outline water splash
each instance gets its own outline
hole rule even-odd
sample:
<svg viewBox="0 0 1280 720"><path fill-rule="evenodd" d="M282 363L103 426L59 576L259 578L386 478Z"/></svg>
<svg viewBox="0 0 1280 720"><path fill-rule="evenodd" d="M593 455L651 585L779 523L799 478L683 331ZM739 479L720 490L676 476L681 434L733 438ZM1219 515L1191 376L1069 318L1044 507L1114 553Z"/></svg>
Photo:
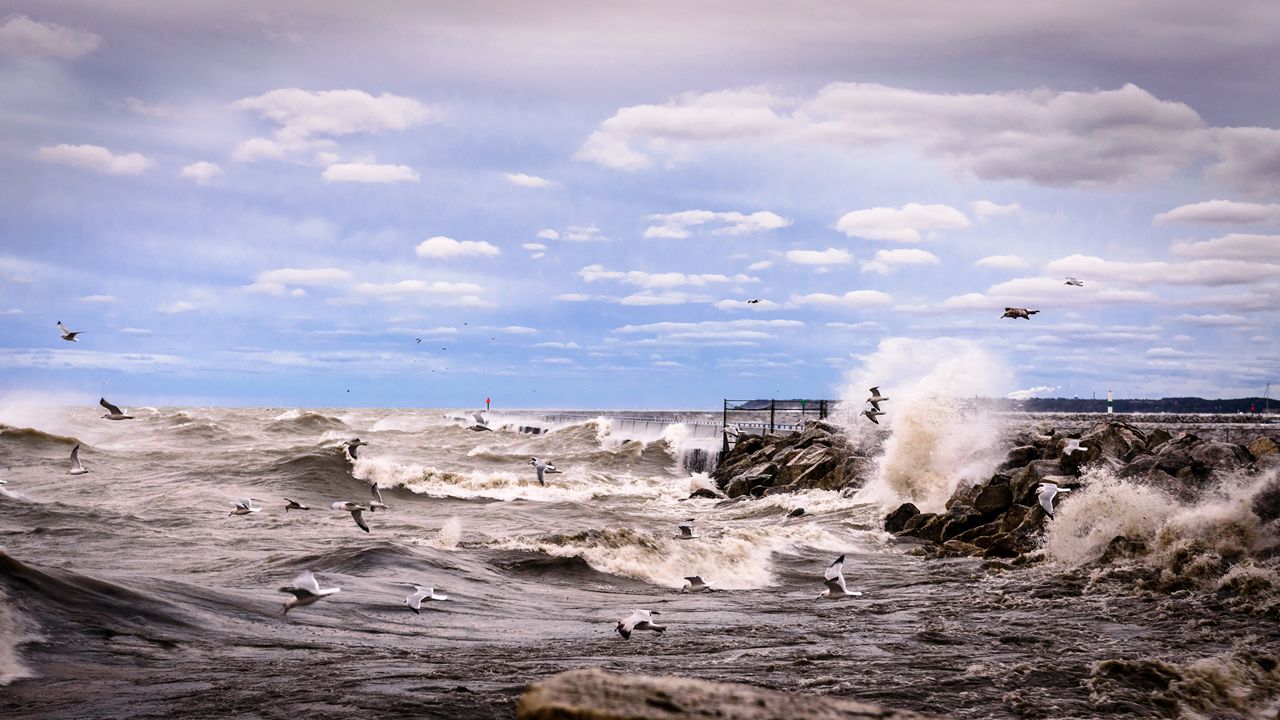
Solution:
<svg viewBox="0 0 1280 720"><path fill-rule="evenodd" d="M849 375L842 397L842 411L835 419L845 425L856 444L867 445L881 428L889 432L877 461L879 473L860 493L860 498L887 507L909 500L925 511L940 511L960 483L986 477L1001 458L1001 436L998 424L971 401L976 397L1003 396L1010 381L1001 359L977 342L953 338L928 339L888 338ZM871 386L876 386L891 399L883 405L879 428L860 416Z"/></svg>

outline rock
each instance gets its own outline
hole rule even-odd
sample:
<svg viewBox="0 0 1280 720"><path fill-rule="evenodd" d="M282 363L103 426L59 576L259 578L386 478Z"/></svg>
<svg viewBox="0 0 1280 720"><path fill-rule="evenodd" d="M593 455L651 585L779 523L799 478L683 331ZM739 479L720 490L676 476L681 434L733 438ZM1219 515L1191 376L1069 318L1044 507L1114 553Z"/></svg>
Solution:
<svg viewBox="0 0 1280 720"><path fill-rule="evenodd" d="M941 539L947 541L962 533L983 523L984 517L969 505L960 504L955 506L944 515L945 523L942 528Z"/></svg>
<svg viewBox="0 0 1280 720"><path fill-rule="evenodd" d="M804 508L796 508L790 512L787 517L790 518L795 518L804 516L806 512Z"/></svg>
<svg viewBox="0 0 1280 720"><path fill-rule="evenodd" d="M1042 455L1040 450L1035 445L1022 445L1009 451L1006 459L999 468L1001 470L1008 470L1022 467L1035 460L1041 459Z"/></svg>
<svg viewBox="0 0 1280 720"><path fill-rule="evenodd" d="M1029 464L1014 474L1009 481L1013 502L1031 504L1034 500L1028 502L1027 498L1033 495L1038 484L1051 477L1060 477L1064 473L1059 461L1039 460Z"/></svg>
<svg viewBox="0 0 1280 720"><path fill-rule="evenodd" d="M1194 469L1199 477L1206 478L1218 472L1229 472L1240 468L1249 463L1251 459L1247 450L1235 444L1214 441L1210 441L1202 444L1193 449L1190 454Z"/></svg>
<svg viewBox="0 0 1280 720"><path fill-rule="evenodd" d="M685 678L650 676L632 673L612 673L593 668L559 673L530 686L519 701L516 710L516 720L674 720L678 718L731 718L735 720L783 720L794 718L814 720L928 720L921 715L848 700L822 696L780 692L743 684L718 683Z"/></svg>
<svg viewBox="0 0 1280 720"><path fill-rule="evenodd" d="M1172 439L1172 435L1167 431L1162 428L1158 428L1148 433L1146 447L1149 452L1153 451Z"/></svg>
<svg viewBox="0 0 1280 720"><path fill-rule="evenodd" d="M946 515L927 513L922 513L908 522L907 529L902 533L938 544L942 541L942 533L948 520ZM915 520L925 518L913 528L912 526Z"/></svg>
<svg viewBox="0 0 1280 720"><path fill-rule="evenodd" d="M971 544L963 542L957 539L951 539L943 543L941 547L941 555L948 557L966 557L980 555L984 552L982 549Z"/></svg>
<svg viewBox="0 0 1280 720"><path fill-rule="evenodd" d="M1264 522L1273 522L1280 518L1280 479L1274 479L1254 496L1252 503L1252 511Z"/></svg>
<svg viewBox="0 0 1280 720"><path fill-rule="evenodd" d="M985 518L989 518L1008 509L1014 502L1010 485L1010 477L1002 475L996 475L985 485L981 487L972 502L972 507Z"/></svg>
<svg viewBox="0 0 1280 720"><path fill-rule="evenodd" d="M909 535L913 536L917 531L931 520L936 517L936 513L925 513L921 512L907 519L900 534Z"/></svg>
<svg viewBox="0 0 1280 720"><path fill-rule="evenodd" d="M1114 420L1097 424L1081 437L1082 452L1072 454L1081 456L1081 466L1094 463L1104 458L1111 458L1117 460L1125 460L1134 450L1145 448L1147 440L1142 431L1126 422Z"/></svg>
<svg viewBox="0 0 1280 720"><path fill-rule="evenodd" d="M1141 454L1128 462L1121 470L1119 474L1123 477L1144 477L1157 467L1159 460L1156 455L1150 454Z"/></svg>
<svg viewBox="0 0 1280 720"><path fill-rule="evenodd" d="M1265 456L1280 453L1280 445L1270 438L1266 437L1259 437L1251 442L1246 448L1253 458L1259 459Z"/></svg>
<svg viewBox="0 0 1280 720"><path fill-rule="evenodd" d="M709 499L723 499L724 496L708 488L699 488L691 493L688 499L702 498Z"/></svg>
<svg viewBox="0 0 1280 720"><path fill-rule="evenodd" d="M896 534L902 531L910 519L920 514L919 510L913 503L905 503L886 516L884 522L884 529L888 532Z"/></svg>
<svg viewBox="0 0 1280 720"><path fill-rule="evenodd" d="M807 476L807 483L812 486L816 478L823 477L832 472L840 463L840 459L830 447L819 445L812 445L806 449L797 451L785 464L783 460L778 461L780 466L775 483L784 484L791 484L803 477Z"/></svg>

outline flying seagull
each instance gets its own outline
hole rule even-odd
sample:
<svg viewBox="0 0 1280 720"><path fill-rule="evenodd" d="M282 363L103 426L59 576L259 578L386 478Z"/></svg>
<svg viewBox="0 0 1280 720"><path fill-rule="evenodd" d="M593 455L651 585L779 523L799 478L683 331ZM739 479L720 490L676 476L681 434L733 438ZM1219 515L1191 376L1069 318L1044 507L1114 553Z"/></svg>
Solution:
<svg viewBox="0 0 1280 720"><path fill-rule="evenodd" d="M1065 285L1071 286L1082 287L1084 286L1084 282L1074 277L1066 277Z"/></svg>
<svg viewBox="0 0 1280 720"><path fill-rule="evenodd" d="M369 528L362 518L362 511L370 508L348 501L336 501L330 506L334 510L350 512L358 527L366 532L370 532Z"/></svg>
<svg viewBox="0 0 1280 720"><path fill-rule="evenodd" d="M529 463L535 468L538 480L541 486L545 486L544 473L551 473L553 474L560 473L552 463L533 457Z"/></svg>
<svg viewBox="0 0 1280 720"><path fill-rule="evenodd" d="M629 640L633 631L640 630L648 630L661 634L667 627L655 624L652 616L661 613L657 611L652 611L641 609L634 609L631 615L618 621L615 630L625 639Z"/></svg>
<svg viewBox="0 0 1280 720"><path fill-rule="evenodd" d="M353 460L357 459L358 448L362 446L368 445L368 443L357 438L354 438L345 442L344 445L351 459Z"/></svg>
<svg viewBox="0 0 1280 720"><path fill-rule="evenodd" d="M678 539L685 540L696 539L701 537L694 532L694 519L687 519L684 524L679 525L680 535L674 536Z"/></svg>
<svg viewBox="0 0 1280 720"><path fill-rule="evenodd" d="M1001 317L1002 318L1010 318L1015 319L1020 318L1029 320L1031 315L1038 314L1040 310L1030 310L1023 308L1006 307Z"/></svg>
<svg viewBox="0 0 1280 720"><path fill-rule="evenodd" d="M1063 456L1068 456L1077 451L1087 451L1087 446L1081 445L1081 441L1078 439L1069 439L1062 451Z"/></svg>
<svg viewBox="0 0 1280 720"><path fill-rule="evenodd" d="M475 423L469 428L474 431L490 431L493 429L488 426L488 422L484 417L481 411L477 411L472 414Z"/></svg>
<svg viewBox="0 0 1280 720"><path fill-rule="evenodd" d="M819 594L819 598L826 597L830 598L851 597L861 596L862 592L854 591L848 591L842 571L845 556L843 553L828 567L824 574L826 588Z"/></svg>
<svg viewBox="0 0 1280 720"><path fill-rule="evenodd" d="M1065 488L1060 488L1057 484L1045 482L1038 485L1036 491L1038 500L1041 507L1050 518L1054 518L1054 498L1060 494L1065 494L1071 491Z"/></svg>
<svg viewBox="0 0 1280 720"><path fill-rule="evenodd" d="M124 420L133 419L133 417L125 414L121 411L119 407L105 400L105 398L100 398L100 405L109 412L101 418L112 420Z"/></svg>
<svg viewBox="0 0 1280 720"><path fill-rule="evenodd" d="M681 592L695 593L704 591L712 593L713 589L701 577L696 575L683 578L687 580L681 590Z"/></svg>
<svg viewBox="0 0 1280 720"><path fill-rule="evenodd" d="M66 341L73 342L78 342L77 337L83 331L70 331L61 321L57 321L57 326L61 334L61 338Z"/></svg>
<svg viewBox="0 0 1280 720"><path fill-rule="evenodd" d="M79 475L88 473L90 471L82 465L79 456L80 445L78 443L71 452L70 457L70 469L68 474L73 475Z"/></svg>
<svg viewBox="0 0 1280 720"><path fill-rule="evenodd" d="M295 500L285 497L287 504L285 508L287 513L290 509L296 510L310 510L310 507Z"/></svg>
<svg viewBox="0 0 1280 720"><path fill-rule="evenodd" d="M877 411L880 411L879 403L888 401L889 398L881 395L878 386L876 386L869 389L871 396L865 401L871 404L873 409Z"/></svg>
<svg viewBox="0 0 1280 720"><path fill-rule="evenodd" d="M886 414L885 412L877 410L866 410L861 414L869 419L873 423L878 425L879 423L876 417Z"/></svg>
<svg viewBox="0 0 1280 720"><path fill-rule="evenodd" d="M752 299L747 301L747 304L757 304L761 302L761 300L759 299Z"/></svg>
<svg viewBox="0 0 1280 720"><path fill-rule="evenodd" d="M228 502L234 507L228 515L243 515L260 512L261 507L253 507L253 498L243 498Z"/></svg>
<svg viewBox="0 0 1280 720"><path fill-rule="evenodd" d="M372 500L369 505L370 512L376 512L377 509L389 510L391 507L383 503L379 487L375 481L370 483Z"/></svg>
<svg viewBox="0 0 1280 720"><path fill-rule="evenodd" d="M339 592L341 588L320 588L318 582L311 571L305 571L295 578L291 587L282 587L279 591L294 596L284 601L284 615L293 607L303 607L314 603L322 598Z"/></svg>
<svg viewBox="0 0 1280 720"><path fill-rule="evenodd" d="M436 593L433 587L424 587L416 585L411 585L414 589L414 593L407 597L405 603L415 614L420 614L421 605L424 600L429 601L443 601L448 599L448 595L441 593Z"/></svg>

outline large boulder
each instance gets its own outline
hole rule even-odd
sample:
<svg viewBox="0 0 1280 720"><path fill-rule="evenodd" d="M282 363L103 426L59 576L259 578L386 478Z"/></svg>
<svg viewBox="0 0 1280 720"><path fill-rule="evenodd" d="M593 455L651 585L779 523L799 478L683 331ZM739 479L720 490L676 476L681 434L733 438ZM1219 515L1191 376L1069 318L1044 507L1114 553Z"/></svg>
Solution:
<svg viewBox="0 0 1280 720"><path fill-rule="evenodd" d="M781 692L744 684L721 683L678 677L649 676L635 673L614 673L593 668L562 672L531 685L517 703L516 720L673 720L689 718L723 718L737 720L788 720L795 717L813 720L928 720L925 716L854 701L824 696Z"/></svg>
<svg viewBox="0 0 1280 720"><path fill-rule="evenodd" d="M1022 467L1035 460L1041 459L1042 455L1041 450L1034 445L1021 445L1010 450L1005 460L998 469L1003 470L1008 470Z"/></svg>
<svg viewBox="0 0 1280 720"><path fill-rule="evenodd" d="M1065 473L1059 461L1037 460L1027 465L1013 475L1009 482L1013 502L1031 504L1035 500L1028 500L1029 496L1033 498L1036 486L1050 478L1060 478Z"/></svg>
<svg viewBox="0 0 1280 720"><path fill-rule="evenodd" d="M1264 486L1253 498L1252 507L1254 513L1264 522L1273 522L1280 518L1280 479L1273 479L1270 483Z"/></svg>
<svg viewBox="0 0 1280 720"><path fill-rule="evenodd" d="M1254 459L1260 459L1265 456L1280 453L1280 446L1275 441L1268 437L1259 437L1248 444L1247 449Z"/></svg>
<svg viewBox="0 0 1280 720"><path fill-rule="evenodd" d="M1126 422L1113 420L1096 425L1080 438L1082 451L1080 459L1082 465L1095 463L1104 458L1122 461L1130 457L1132 453L1146 448L1147 438L1142 431Z"/></svg>
<svg viewBox="0 0 1280 720"><path fill-rule="evenodd" d="M898 533L902 531L910 519L920 514L919 510L913 503L906 503L887 515L884 521L884 527L887 532L894 533Z"/></svg>
<svg viewBox="0 0 1280 720"><path fill-rule="evenodd" d="M814 471L823 476L835 469L840 464L840 455L828 445L812 444L803 449L792 448L777 458L779 470L774 484L791 484L801 477Z"/></svg>
<svg viewBox="0 0 1280 720"><path fill-rule="evenodd" d="M1230 472L1238 469L1249 463L1252 458L1247 450L1240 446L1230 443L1211 441L1202 444L1191 451L1191 459L1195 470L1200 477L1205 478L1220 472Z"/></svg>

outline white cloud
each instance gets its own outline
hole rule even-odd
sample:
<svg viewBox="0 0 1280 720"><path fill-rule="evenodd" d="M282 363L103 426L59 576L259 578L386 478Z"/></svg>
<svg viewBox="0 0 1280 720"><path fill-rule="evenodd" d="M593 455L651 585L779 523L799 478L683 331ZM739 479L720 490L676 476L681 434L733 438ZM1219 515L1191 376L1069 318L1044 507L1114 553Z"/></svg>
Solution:
<svg viewBox="0 0 1280 720"><path fill-rule="evenodd" d="M485 241L459 241L443 236L435 236L424 241L417 246L415 252L419 257L432 258L443 258L467 256L497 256L500 252L499 248Z"/></svg>
<svg viewBox="0 0 1280 720"><path fill-rule="evenodd" d="M743 300L725 299L714 304L715 308L725 311L745 310L759 312L781 310L783 306L771 300L763 299L753 303Z"/></svg>
<svg viewBox="0 0 1280 720"><path fill-rule="evenodd" d="M545 244L539 243L522 243L522 248L529 251L537 253L536 257L539 257L546 251L547 247Z"/></svg>
<svg viewBox="0 0 1280 720"><path fill-rule="evenodd" d="M690 237L690 228L709 223L714 223L720 225L710 233L716 235L741 235L788 227L792 221L769 211L759 211L749 214L734 211L730 212L718 212L702 210L690 210L671 213L649 215L648 220L659 221L644 231L644 238L683 239Z"/></svg>
<svg viewBox="0 0 1280 720"><path fill-rule="evenodd" d="M338 163L330 165L325 169L322 175L323 179L330 182L388 183L405 182L417 182L419 178L419 173L408 166L401 165L355 162L357 163Z"/></svg>
<svg viewBox="0 0 1280 720"><path fill-rule="evenodd" d="M539 231L535 236L541 239L552 240L558 240L560 236L559 232L553 229L548 228Z"/></svg>
<svg viewBox="0 0 1280 720"><path fill-rule="evenodd" d="M756 278L740 274L731 277L720 274L689 274L677 272L653 273L642 271L613 271L605 269L602 265L595 264L582 268L577 274L586 282L610 280L646 288L668 288L682 286L704 286L718 283L739 282L743 283L756 282Z"/></svg>
<svg viewBox="0 0 1280 720"><path fill-rule="evenodd" d="M601 241L607 239L600 235L600 229L593 225L577 225L568 227L565 233L561 234L560 239L576 242L588 242Z"/></svg>
<svg viewBox="0 0 1280 720"><path fill-rule="evenodd" d="M510 325L499 329L500 331L508 334L519 335L529 335L536 334L539 332L536 328L514 325Z"/></svg>
<svg viewBox="0 0 1280 720"><path fill-rule="evenodd" d="M1248 283L1280 277L1280 265L1234 260L1209 259L1178 263L1157 261L1149 262L1120 262L1076 254L1048 263L1047 271L1051 274L1084 278L1103 278L1140 285L1159 284L1215 286Z"/></svg>
<svg viewBox="0 0 1280 720"><path fill-rule="evenodd" d="M1161 100L1132 84L1111 91L1057 92L1045 89L977 94L923 92L868 83L832 83L806 101L783 98L754 89L682 95L665 104L624 107L600 125L577 154L579 158L622 169L649 167L653 156L686 157L695 143L746 141L817 143L853 149L891 145L910 145L926 157L937 158L956 171L987 180L1021 179L1048 186L1089 186L1134 182L1167 176L1214 149L1214 140L1200 116L1186 104ZM1236 179L1243 173L1236 167L1247 151L1227 152L1220 174ZM1248 145L1247 138L1228 136L1221 142Z"/></svg>
<svg viewBox="0 0 1280 720"><path fill-rule="evenodd" d="M11 308L0 311L0 316L15 316L23 314L23 310L14 308Z"/></svg>
<svg viewBox="0 0 1280 720"><path fill-rule="evenodd" d="M205 161L201 161L184 166L178 175L183 178L191 179L202 185L208 184L216 177L223 175L223 171L217 164Z"/></svg>
<svg viewBox="0 0 1280 720"><path fill-rule="evenodd" d="M861 272L874 272L880 274L890 274L896 267L908 265L938 265L942 262L935 254L919 249L879 250L872 260L862 264Z"/></svg>
<svg viewBox="0 0 1280 720"><path fill-rule="evenodd" d="M987 267L997 269L1022 269L1031 266L1026 260L1014 255L994 255L981 258L973 264L979 267Z"/></svg>
<svg viewBox="0 0 1280 720"><path fill-rule="evenodd" d="M1145 357L1170 359L1188 357L1192 357L1194 353L1183 351L1168 347L1155 347L1147 350L1144 354Z"/></svg>
<svg viewBox="0 0 1280 720"><path fill-rule="evenodd" d="M429 282L418 280L403 280L398 282L380 283L361 283L356 287L356 291L363 294L384 298L411 295L459 295L474 294L483 292L484 288L478 284L457 282L435 281Z"/></svg>
<svg viewBox="0 0 1280 720"><path fill-rule="evenodd" d="M38 155L43 161L90 169L110 174L131 175L143 173L153 165L153 161L138 153L116 155L106 148L100 146L59 144L40 148Z"/></svg>
<svg viewBox="0 0 1280 720"><path fill-rule="evenodd" d="M114 296L102 294L94 294L81 297L80 301L85 302L106 304L118 302Z"/></svg>
<svg viewBox="0 0 1280 720"><path fill-rule="evenodd" d="M829 248L821 251L813 250L794 250L785 252L785 258L789 263L808 265L825 265L848 264L854 261L853 255L845 250L834 248Z"/></svg>
<svg viewBox="0 0 1280 720"><path fill-rule="evenodd" d="M124 107L134 114L150 117L154 117L158 118L171 116L173 113L173 108L167 104L161 103L148 103L136 97L129 96L123 102Z"/></svg>
<svg viewBox="0 0 1280 720"><path fill-rule="evenodd" d="M1170 223L1243 224L1280 223L1280 204L1265 204L1215 199L1181 206L1157 215L1152 219L1155 224Z"/></svg>
<svg viewBox="0 0 1280 720"><path fill-rule="evenodd" d="M891 296L884 292L871 290L857 290L847 292L842 295L837 295L826 293L814 293L792 297L790 302L795 305L803 306L838 307L852 309L858 309L888 305L892 300Z"/></svg>
<svg viewBox="0 0 1280 720"><path fill-rule="evenodd" d="M246 286L246 291L259 292L278 296L284 294L287 286L301 285L310 286L323 286L339 284L351 278L351 272L338 268L311 268L307 269L281 268L260 273L252 285Z"/></svg>
<svg viewBox="0 0 1280 720"><path fill-rule="evenodd" d="M1206 241L1175 244L1172 249L1174 254L1191 257L1264 261L1280 261L1280 235L1229 234L1224 236Z"/></svg>
<svg viewBox="0 0 1280 720"><path fill-rule="evenodd" d="M575 342L546 341L533 344L531 347L540 348L565 349L581 349L581 346Z"/></svg>
<svg viewBox="0 0 1280 720"><path fill-rule="evenodd" d="M668 344L705 346L710 345L754 345L774 338L774 332L802 328L805 323L795 320L764 320L742 319L727 321L678 322L662 322L638 325L627 325L613 329L613 333L628 335L644 334L654 336L650 339L630 341L635 344Z"/></svg>
<svg viewBox="0 0 1280 720"><path fill-rule="evenodd" d="M22 56L52 57L63 59L72 59L91 53L101 45L101 37L92 32L48 22L34 20L25 15L15 14L6 17L0 24L0 53Z"/></svg>
<svg viewBox="0 0 1280 720"><path fill-rule="evenodd" d="M198 309L197 305L191 302L185 301L179 301L162 305L157 308L158 312L167 315L172 315L181 314L194 311Z"/></svg>
<svg viewBox="0 0 1280 720"><path fill-rule="evenodd" d="M126 327L119 330L123 334L137 336L148 336L152 334L151 330L142 328Z"/></svg>
<svg viewBox="0 0 1280 720"><path fill-rule="evenodd" d="M966 310L991 310L1010 306L1036 308L1045 303L1052 303L1056 306L1106 305L1157 302L1158 298L1150 292L1112 288L1096 282L1087 283L1085 287L1066 286L1062 279L1046 277L1019 278L992 285L985 293L970 293L947 298L940 306L945 309Z"/></svg>
<svg viewBox="0 0 1280 720"><path fill-rule="evenodd" d="M757 271L771 268L775 263L771 260L756 261L747 267L748 271Z"/></svg>
<svg viewBox="0 0 1280 720"><path fill-rule="evenodd" d="M1218 141L1218 163L1209 167L1207 173L1210 178L1222 182L1248 196L1262 198L1280 198L1280 130L1260 127L1215 128L1215 136Z"/></svg>
<svg viewBox="0 0 1280 720"><path fill-rule="evenodd" d="M1007 399L1020 400L1030 399L1029 398L1058 390L1058 387L1041 385L1011 392L1006 395Z"/></svg>
<svg viewBox="0 0 1280 720"><path fill-rule="evenodd" d="M937 235L931 231L922 236L921 231L967 228L971 222L962 212L946 205L925 205L917 203L909 203L900 208L879 207L846 213L836 224L836 229L851 237L858 237L876 240L900 242L918 242L924 239L933 239Z"/></svg>
<svg viewBox="0 0 1280 720"><path fill-rule="evenodd" d="M980 200L969 203L975 217L981 221L996 217L1008 216L1019 213L1022 207L1016 202L1002 205L988 200Z"/></svg>
<svg viewBox="0 0 1280 720"><path fill-rule="evenodd" d="M279 159L304 152L333 147L329 138L358 133L374 133L403 130L433 120L435 114L423 104L413 99L386 93L376 96L357 90L307 91L295 88L284 88L239 100L232 104L232 108L254 112L276 124L278 128L271 139L254 138L240 144L233 153L235 160L250 161L267 158Z"/></svg>
<svg viewBox="0 0 1280 720"><path fill-rule="evenodd" d="M644 290L619 299L619 304L630 306L644 306L671 305L709 302L710 298L704 295L694 295L682 291L664 290L656 292L652 290Z"/></svg>
<svg viewBox="0 0 1280 720"><path fill-rule="evenodd" d="M1204 314L1200 315L1184 314L1176 317L1176 321L1188 324L1209 327L1235 327L1249 324L1248 319L1240 315L1228 314Z"/></svg>
<svg viewBox="0 0 1280 720"><path fill-rule="evenodd" d="M545 189L553 187L554 183L547 179L537 176L520 173L504 173L504 177L513 184L523 187L541 189Z"/></svg>
<svg viewBox="0 0 1280 720"><path fill-rule="evenodd" d="M580 293L566 293L554 297L555 300L567 302L586 302L600 299L596 296Z"/></svg>

